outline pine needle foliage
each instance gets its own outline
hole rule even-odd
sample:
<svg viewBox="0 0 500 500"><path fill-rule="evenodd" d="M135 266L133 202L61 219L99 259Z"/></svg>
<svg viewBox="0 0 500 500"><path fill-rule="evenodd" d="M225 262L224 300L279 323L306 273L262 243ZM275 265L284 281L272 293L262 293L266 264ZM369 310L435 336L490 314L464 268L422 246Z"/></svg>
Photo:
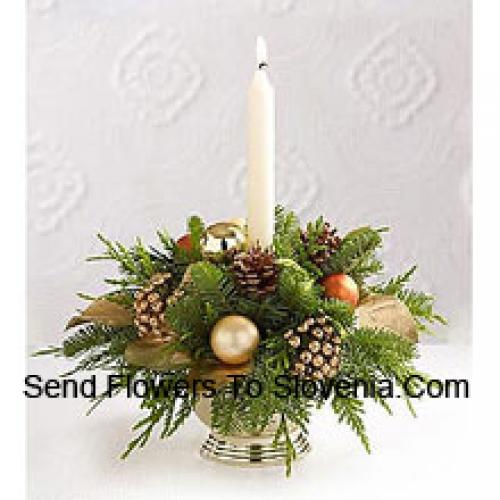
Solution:
<svg viewBox="0 0 500 500"><path fill-rule="evenodd" d="M116 369L123 364L123 357L127 344L131 341L137 338L137 331L132 327L112 327L93 323L79 328L73 333L66 337L60 347L52 347L49 349L36 352L34 356L49 354L78 361L73 369L63 375L68 376L81 371L91 371L100 369L105 370L111 370Z"/></svg>
<svg viewBox="0 0 500 500"><path fill-rule="evenodd" d="M435 300L432 295L410 289L408 285L418 266L412 266L407 272L396 276L381 284L370 287L370 290L374 293L391 295L395 296L407 306L415 320L419 330L428 333L432 332L428 325L438 323L445 326L447 323L446 319L434 311L434 304Z"/></svg>
<svg viewBox="0 0 500 500"><path fill-rule="evenodd" d="M90 324L80 328L64 340L62 346L62 354L68 358L75 358L82 354L92 350L107 348L118 355L123 354L124 348L130 340L134 339L137 335L135 329L131 327L126 327L116 328L108 326L96 324Z"/></svg>
<svg viewBox="0 0 500 500"><path fill-rule="evenodd" d="M379 274L383 270L383 265L376 255L376 251L382 246L382 241L381 234L388 230L385 228L374 229L370 227L362 227L347 234L343 239L339 248L330 258L324 268L325 275L345 273L352 277L360 287L363 287L365 280L369 277Z"/></svg>
<svg viewBox="0 0 500 500"><path fill-rule="evenodd" d="M386 399L392 399L393 393L381 395L389 380L394 382L396 389L400 389L400 395L405 401L410 411L414 412L407 390L414 391L419 388L422 380L426 380L427 377L415 369L413 362L418 356L416 345L388 330L369 328L355 328L346 337L342 345L342 368L338 376L343 379L349 381L351 386L356 384L363 383L369 386L369 393L374 402L380 404L388 413L392 413Z"/></svg>
<svg viewBox="0 0 500 500"><path fill-rule="evenodd" d="M376 277L384 269L377 255L386 228L363 227L344 235L339 246L319 268L309 257L322 250L320 236L325 232L325 222L322 216L302 227L296 214L278 206L276 210L274 252L278 266L278 281L276 293L259 299L244 296L239 292L226 259L213 259L203 253L205 223L197 216L192 216L187 223L191 246L189 250L180 247L166 231L158 231L159 246L146 246L139 238L129 247L98 235L104 246L103 254L88 259L94 261L111 260L117 263L120 276L106 280L112 289L103 296L132 310L134 294L146 284L155 273L168 272L172 274L172 291L179 285L189 265L191 278L183 287L183 295L168 304L165 310L166 319L178 335L168 349L189 352L193 363L216 361L210 346L210 332L217 321L229 314L244 315L256 324L260 334L260 344L254 360L252 373L242 380L237 397L229 384L218 389L212 402L212 427L223 435L238 432L259 433L273 422L275 426L274 446L286 449L286 473L290 473L292 463L296 456L292 436L294 429L301 429L306 434L312 410L328 404L341 422L350 426L369 453L370 448L365 421L365 396L354 392L343 395L335 389L337 382L348 382L351 388L359 382L370 389L368 397L390 414L391 410L384 389L388 379L400 390L411 375L421 375L421 379L413 378L409 388L416 389L425 377L415 370L413 363L418 354L415 345L389 331L356 327L355 310L346 303L325 297L321 282L326 275L344 273L350 275L364 292L393 295L406 304L421 330L427 330L428 324L446 322L434 309L434 298L430 295L412 290L408 285L416 268L383 283L367 285L367 280ZM170 437L191 414L198 396L189 391L181 394L174 390L158 392L153 384L160 379L170 387L186 379L190 369L185 367L166 371L128 365L123 355L129 342L137 339L138 333L134 326L120 328L91 323L69 334L60 346L48 348L37 353L66 357L77 362L71 373L92 370L107 370L121 377L122 383L111 396L118 394L132 381L139 378L152 383L139 404L144 415L133 428L136 433L123 454L123 458L145 445L158 428L160 438ZM316 390L311 397L298 389L300 384L286 393L277 381L284 376L289 378L294 352L283 336L284 332L297 328L305 319L325 314L342 334L340 372L325 386L319 381L311 382ZM109 397L101 394L93 403L91 410ZM263 390L258 397L251 396L256 384ZM403 397L413 413L410 398L403 392ZM306 244L300 236L304 230L308 236ZM91 296L81 295L88 300L94 300Z"/></svg>
<svg viewBox="0 0 500 500"><path fill-rule="evenodd" d="M138 433L136 437L130 441L126 449L121 456L122 460L127 458L131 452L144 447L150 439L155 428L160 428L159 439L165 439L174 434L190 415L193 409L194 398L187 393L181 394L173 389L176 383L185 380L186 372L180 371L161 375L154 371L144 370L139 373L140 379L146 381L148 389L145 393L140 406L147 414L133 426L132 430ZM165 391L157 391L153 388L158 386L158 380L162 381Z"/></svg>
<svg viewBox="0 0 500 500"><path fill-rule="evenodd" d="M291 211L287 212L282 206L278 205L275 210L275 222L274 249L276 254L279 258L295 260L300 250L301 243L300 240L300 227L299 220L295 213Z"/></svg>
<svg viewBox="0 0 500 500"><path fill-rule="evenodd" d="M331 402L332 409L338 416L338 423L345 423L351 427L352 429L360 439L362 444L369 454L371 450L364 419L365 412L364 407L364 402L360 399L335 396Z"/></svg>
<svg viewBox="0 0 500 500"><path fill-rule="evenodd" d="M188 228L190 236L192 250L189 253L190 258L191 262L195 262L202 259L202 240L205 227L203 222L199 216L191 216L188 221Z"/></svg>
<svg viewBox="0 0 500 500"><path fill-rule="evenodd" d="M323 217L320 217L314 221L307 223L305 232L308 236L307 243L298 246L297 253L297 259L299 263L313 275L320 279L325 274L324 267L320 267L311 262L310 256L314 255L323 251L326 249L326 245L317 242L319 241L325 230L325 221Z"/></svg>
<svg viewBox="0 0 500 500"><path fill-rule="evenodd" d="M127 248L119 242L113 242L104 237L102 234L98 234L98 239L105 245L105 251L102 255L88 258L89 261L104 260L115 260L119 265L119 269L122 275L121 279L114 281L110 281L110 284L114 284L126 286L131 285L141 286L150 278L153 273L165 270L160 261L154 258L152 254L145 248L139 237L131 248Z"/></svg>

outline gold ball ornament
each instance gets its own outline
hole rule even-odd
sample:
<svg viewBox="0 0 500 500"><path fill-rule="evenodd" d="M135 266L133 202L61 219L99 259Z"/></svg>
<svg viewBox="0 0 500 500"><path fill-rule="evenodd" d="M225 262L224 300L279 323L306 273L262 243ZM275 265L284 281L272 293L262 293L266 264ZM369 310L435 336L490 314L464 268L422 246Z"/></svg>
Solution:
<svg viewBox="0 0 500 500"><path fill-rule="evenodd" d="M257 326L250 320L244 316L236 315L230 315L224 317L215 324L210 335L210 344L214 353L219 360L230 365L239 365L248 362L252 357L259 343L259 332Z"/></svg>
<svg viewBox="0 0 500 500"><path fill-rule="evenodd" d="M205 231L201 241L203 253L208 256L214 256L222 252L233 249L239 249L243 247L246 241L246 237L244 223L241 221L232 221L228 222L221 222L208 226Z"/></svg>
<svg viewBox="0 0 500 500"><path fill-rule="evenodd" d="M234 224L244 229L246 228L246 221L245 219L241 217L236 217L238 218L233 218L228 220L229 223Z"/></svg>

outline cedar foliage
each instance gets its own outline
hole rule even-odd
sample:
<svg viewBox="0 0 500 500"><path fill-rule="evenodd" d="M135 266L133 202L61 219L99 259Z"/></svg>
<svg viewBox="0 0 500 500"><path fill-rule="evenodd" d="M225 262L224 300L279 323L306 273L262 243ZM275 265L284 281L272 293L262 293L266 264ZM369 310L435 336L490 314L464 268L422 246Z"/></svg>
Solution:
<svg viewBox="0 0 500 500"><path fill-rule="evenodd" d="M447 325L446 319L434 311L434 297L423 292L412 290L408 285L418 266L412 266L407 272L389 279L386 283L375 285L370 288L373 293L393 295L405 303L415 320L419 330L428 333L432 333L428 326L435 323Z"/></svg>

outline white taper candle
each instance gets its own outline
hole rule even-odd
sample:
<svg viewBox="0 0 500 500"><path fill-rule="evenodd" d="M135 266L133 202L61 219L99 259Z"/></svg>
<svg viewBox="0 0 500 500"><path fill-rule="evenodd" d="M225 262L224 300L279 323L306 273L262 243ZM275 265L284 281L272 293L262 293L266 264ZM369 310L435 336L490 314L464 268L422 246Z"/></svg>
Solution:
<svg viewBox="0 0 500 500"><path fill-rule="evenodd" d="M267 56L267 48L263 38L258 36L256 49L257 57L257 68L249 89L248 100L248 238L251 245L259 244L264 248L272 245L274 229L275 181L275 105L274 90L269 80L266 68L268 63Z"/></svg>

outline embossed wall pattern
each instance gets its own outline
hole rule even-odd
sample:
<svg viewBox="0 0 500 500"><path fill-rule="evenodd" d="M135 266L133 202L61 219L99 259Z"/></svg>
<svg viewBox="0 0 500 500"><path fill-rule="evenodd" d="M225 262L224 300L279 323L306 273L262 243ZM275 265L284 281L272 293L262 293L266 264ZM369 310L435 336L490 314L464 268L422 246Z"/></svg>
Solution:
<svg viewBox="0 0 500 500"><path fill-rule="evenodd" d="M451 328L428 341L462 342L470 339L471 265L471 148L470 1L464 0L314 0L185 0L177 3L152 0L28 0L28 254L29 341L32 347L55 342L67 318L80 304L74 291L102 292L102 278L112 270L108 266L83 263L86 256L100 250L94 235L99 231L128 243L137 235L152 243L157 227L168 227L173 234L182 233L185 217L196 212L213 221L245 215L245 98L254 63L255 35L264 34L270 47L271 71L277 94L277 200L298 210L303 219L323 213L343 231L356 224L391 225L384 254L390 272L402 270L417 260L421 265L416 283L439 295L438 308L450 318Z"/></svg>

